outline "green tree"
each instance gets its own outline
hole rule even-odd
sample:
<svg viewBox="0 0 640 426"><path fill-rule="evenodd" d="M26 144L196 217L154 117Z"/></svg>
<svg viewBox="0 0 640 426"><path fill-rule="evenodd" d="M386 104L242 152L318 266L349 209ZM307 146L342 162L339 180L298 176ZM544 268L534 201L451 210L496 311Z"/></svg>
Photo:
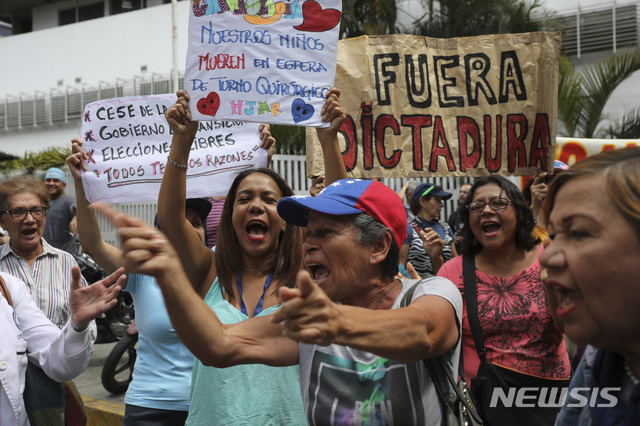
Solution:
<svg viewBox="0 0 640 426"><path fill-rule="evenodd" d="M23 170L29 173L33 173L38 170L45 170L51 167L61 167L65 165L65 161L67 157L71 152L71 148L58 148L54 147L37 153L29 152L25 153L24 158L16 158L12 156L8 156L6 160L0 162L0 173L5 173L16 170Z"/></svg>
<svg viewBox="0 0 640 426"><path fill-rule="evenodd" d="M640 50L633 51L613 56L606 60L589 65L580 71L576 71L566 57L561 57L559 68L558 113L560 122L558 133L564 136L590 138L600 136L618 137L618 130L633 128L633 122L640 122L639 111L628 115L621 121L614 125L610 125L608 130L601 129L597 130L600 123L607 118L602 114L606 104L614 90L625 80L640 68Z"/></svg>
<svg viewBox="0 0 640 426"><path fill-rule="evenodd" d="M395 0L343 0L342 5L342 15L340 31L340 37L343 38L355 37L363 35L383 35L396 33L397 6Z"/></svg>
<svg viewBox="0 0 640 426"><path fill-rule="evenodd" d="M626 114L622 119L614 121L604 132L604 136L607 138L618 139L636 139L640 138L640 108L638 108L633 111Z"/></svg>
<svg viewBox="0 0 640 426"><path fill-rule="evenodd" d="M444 38L496 34L528 32L539 31L545 29L558 28L558 24L553 13L542 8L539 0L528 1L518 0L442 0L438 2L431 0L422 0L426 10L426 14L413 22L413 32L417 34L431 37Z"/></svg>

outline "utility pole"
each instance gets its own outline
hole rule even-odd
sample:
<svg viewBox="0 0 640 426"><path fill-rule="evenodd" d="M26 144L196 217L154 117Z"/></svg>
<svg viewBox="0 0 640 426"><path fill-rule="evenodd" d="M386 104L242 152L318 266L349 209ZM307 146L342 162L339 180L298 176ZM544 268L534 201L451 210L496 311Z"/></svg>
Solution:
<svg viewBox="0 0 640 426"><path fill-rule="evenodd" d="M171 11L172 33L172 87L174 94L178 89L178 71L177 42L177 34L176 11L176 4L177 0L171 0Z"/></svg>

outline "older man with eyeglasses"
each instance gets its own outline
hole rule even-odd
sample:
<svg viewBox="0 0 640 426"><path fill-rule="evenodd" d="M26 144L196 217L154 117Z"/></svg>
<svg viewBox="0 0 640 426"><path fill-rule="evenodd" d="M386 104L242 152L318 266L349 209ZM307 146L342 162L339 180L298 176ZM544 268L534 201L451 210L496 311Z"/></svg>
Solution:
<svg viewBox="0 0 640 426"><path fill-rule="evenodd" d="M69 295L71 287L71 268L77 264L73 256L48 244L43 237L49 203L49 193L44 183L32 176L25 176L8 181L0 187L0 223L10 236L9 243L0 247L0 270L19 278L26 283L35 302L48 318L59 328L63 328L69 319L71 314ZM30 363L27 372L24 397L31 424L36 425L45 423L64 425L64 393L61 384L49 379L40 368ZM90 325L94 339L96 334L96 326L93 320ZM81 286L87 286L85 279L81 276Z"/></svg>

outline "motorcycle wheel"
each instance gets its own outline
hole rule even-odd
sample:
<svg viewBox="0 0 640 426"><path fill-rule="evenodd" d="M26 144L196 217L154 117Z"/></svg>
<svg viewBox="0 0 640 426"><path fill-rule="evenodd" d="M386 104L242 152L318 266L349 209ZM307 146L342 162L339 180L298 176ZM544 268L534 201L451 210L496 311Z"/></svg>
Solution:
<svg viewBox="0 0 640 426"><path fill-rule="evenodd" d="M108 356L102 369L101 380L104 388L108 391L115 394L120 394L126 392L132 377L137 351L138 335L125 334L121 339L114 347Z"/></svg>

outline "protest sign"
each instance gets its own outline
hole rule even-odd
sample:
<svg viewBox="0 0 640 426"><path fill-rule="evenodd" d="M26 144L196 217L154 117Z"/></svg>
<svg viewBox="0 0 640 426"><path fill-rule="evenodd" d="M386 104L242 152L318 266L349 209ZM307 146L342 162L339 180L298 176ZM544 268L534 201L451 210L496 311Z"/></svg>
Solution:
<svg viewBox="0 0 640 426"><path fill-rule="evenodd" d="M346 168L352 176L370 178L389 177L462 176L481 176L493 173L508 175L529 175L552 167L557 123L557 93L560 34L556 32L497 35L447 39L436 39L410 35L366 36L339 41L336 81L335 86L342 91L340 99L349 115L341 129L341 147ZM309 176L320 174L322 170L322 152L314 132L307 128L307 159Z"/></svg>
<svg viewBox="0 0 640 426"><path fill-rule="evenodd" d="M556 140L556 154L555 158L570 166L580 161L589 156L608 150L639 146L640 140L636 139L628 140L596 139L570 138L564 137L558 137Z"/></svg>
<svg viewBox="0 0 640 426"><path fill-rule="evenodd" d="M118 98L89 103L84 110L81 132L83 148L87 153L87 171L83 173L83 184L87 198L90 202L101 201L113 203L118 202L156 201L171 145L172 132L163 113L177 100L176 95L168 94L155 96ZM187 174L187 198L225 195L234 177L239 171L250 168L267 166L267 152L259 147L259 125L239 122L208 121L201 122L191 149Z"/></svg>
<svg viewBox="0 0 640 426"><path fill-rule="evenodd" d="M185 86L190 96L190 106L196 120L225 120L326 127L327 123L322 123L320 114L327 91L334 83L341 4L341 0L324 0L320 2L308 0L190 0L189 39L185 75Z"/></svg>

